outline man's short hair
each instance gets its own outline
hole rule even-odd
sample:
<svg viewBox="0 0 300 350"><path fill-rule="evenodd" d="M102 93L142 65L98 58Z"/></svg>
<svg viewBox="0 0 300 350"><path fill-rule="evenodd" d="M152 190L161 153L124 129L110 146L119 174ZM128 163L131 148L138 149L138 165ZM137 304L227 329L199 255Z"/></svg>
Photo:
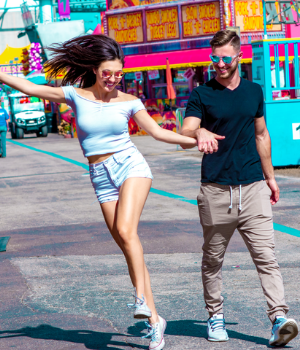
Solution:
<svg viewBox="0 0 300 350"><path fill-rule="evenodd" d="M219 30L214 36L210 42L213 51L216 47L221 47L226 45L230 43L231 47L232 45L236 51L240 51L240 46L241 46L240 42L240 38L236 33L235 31L229 30Z"/></svg>

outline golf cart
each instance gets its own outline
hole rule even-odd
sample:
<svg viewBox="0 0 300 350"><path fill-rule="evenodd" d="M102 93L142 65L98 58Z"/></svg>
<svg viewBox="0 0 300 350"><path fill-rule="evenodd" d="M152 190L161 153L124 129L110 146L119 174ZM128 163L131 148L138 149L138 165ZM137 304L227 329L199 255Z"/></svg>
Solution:
<svg viewBox="0 0 300 350"><path fill-rule="evenodd" d="M9 125L11 133L12 138L22 139L24 136L24 134L36 133L37 137L47 137L48 133L48 129L46 123L46 118L44 110L44 105L41 99L34 97L28 96L20 92L16 92L18 93L13 93L8 96L11 109L11 119Z"/></svg>

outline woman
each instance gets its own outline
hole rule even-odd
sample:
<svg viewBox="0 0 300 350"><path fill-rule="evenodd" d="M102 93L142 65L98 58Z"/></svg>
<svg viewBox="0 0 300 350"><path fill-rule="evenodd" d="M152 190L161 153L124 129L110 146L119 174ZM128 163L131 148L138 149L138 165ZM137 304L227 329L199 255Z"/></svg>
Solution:
<svg viewBox="0 0 300 350"><path fill-rule="evenodd" d="M150 135L157 140L173 144L180 144L187 149L196 146L196 140L161 128L157 124L147 113L141 101L135 97L119 91L116 87L123 77L124 55L119 44L112 39L103 35L85 35L68 41L61 45L54 45L51 49L53 56L44 66L45 70L49 72L51 78L66 70L61 87L38 86L25 80L0 73L0 81L26 94L59 103L66 103L71 106L75 113L78 137L84 156L88 158L90 169L90 178L101 207L106 223L114 239L124 254L126 259L131 280L135 290L135 303L127 306L135 308L134 318L148 318L148 334L151 338L149 349L161 350L165 344L163 336L166 325L165 320L157 314L150 285L150 277L144 261L143 250L137 232L139 220L152 183L152 175L148 165L143 157L131 141L128 132L128 123L130 116ZM72 87L78 81L80 88Z"/></svg>

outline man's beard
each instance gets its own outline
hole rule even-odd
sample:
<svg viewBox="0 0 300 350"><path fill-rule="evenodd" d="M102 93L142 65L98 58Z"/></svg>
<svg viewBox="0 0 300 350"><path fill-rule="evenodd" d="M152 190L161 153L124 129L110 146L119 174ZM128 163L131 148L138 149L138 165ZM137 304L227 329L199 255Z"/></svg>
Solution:
<svg viewBox="0 0 300 350"><path fill-rule="evenodd" d="M228 69L227 70L225 74L217 74L220 79L227 79L231 77L235 72L238 68L238 61L237 61Z"/></svg>

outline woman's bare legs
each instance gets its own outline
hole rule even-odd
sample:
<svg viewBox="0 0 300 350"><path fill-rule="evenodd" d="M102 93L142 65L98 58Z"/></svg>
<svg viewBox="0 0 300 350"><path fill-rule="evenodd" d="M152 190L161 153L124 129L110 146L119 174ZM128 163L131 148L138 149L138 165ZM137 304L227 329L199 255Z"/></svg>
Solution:
<svg viewBox="0 0 300 350"><path fill-rule="evenodd" d="M122 184L119 195L119 201L107 202L101 204L101 208L107 225L114 239L124 254L127 262L129 272L133 285L136 289L138 298L144 295L145 300L152 313L152 317L149 319L150 323L158 322L158 317L153 298L150 282L149 274L144 261L143 250L137 231L139 220L151 186L151 179L147 178L129 178Z"/></svg>

